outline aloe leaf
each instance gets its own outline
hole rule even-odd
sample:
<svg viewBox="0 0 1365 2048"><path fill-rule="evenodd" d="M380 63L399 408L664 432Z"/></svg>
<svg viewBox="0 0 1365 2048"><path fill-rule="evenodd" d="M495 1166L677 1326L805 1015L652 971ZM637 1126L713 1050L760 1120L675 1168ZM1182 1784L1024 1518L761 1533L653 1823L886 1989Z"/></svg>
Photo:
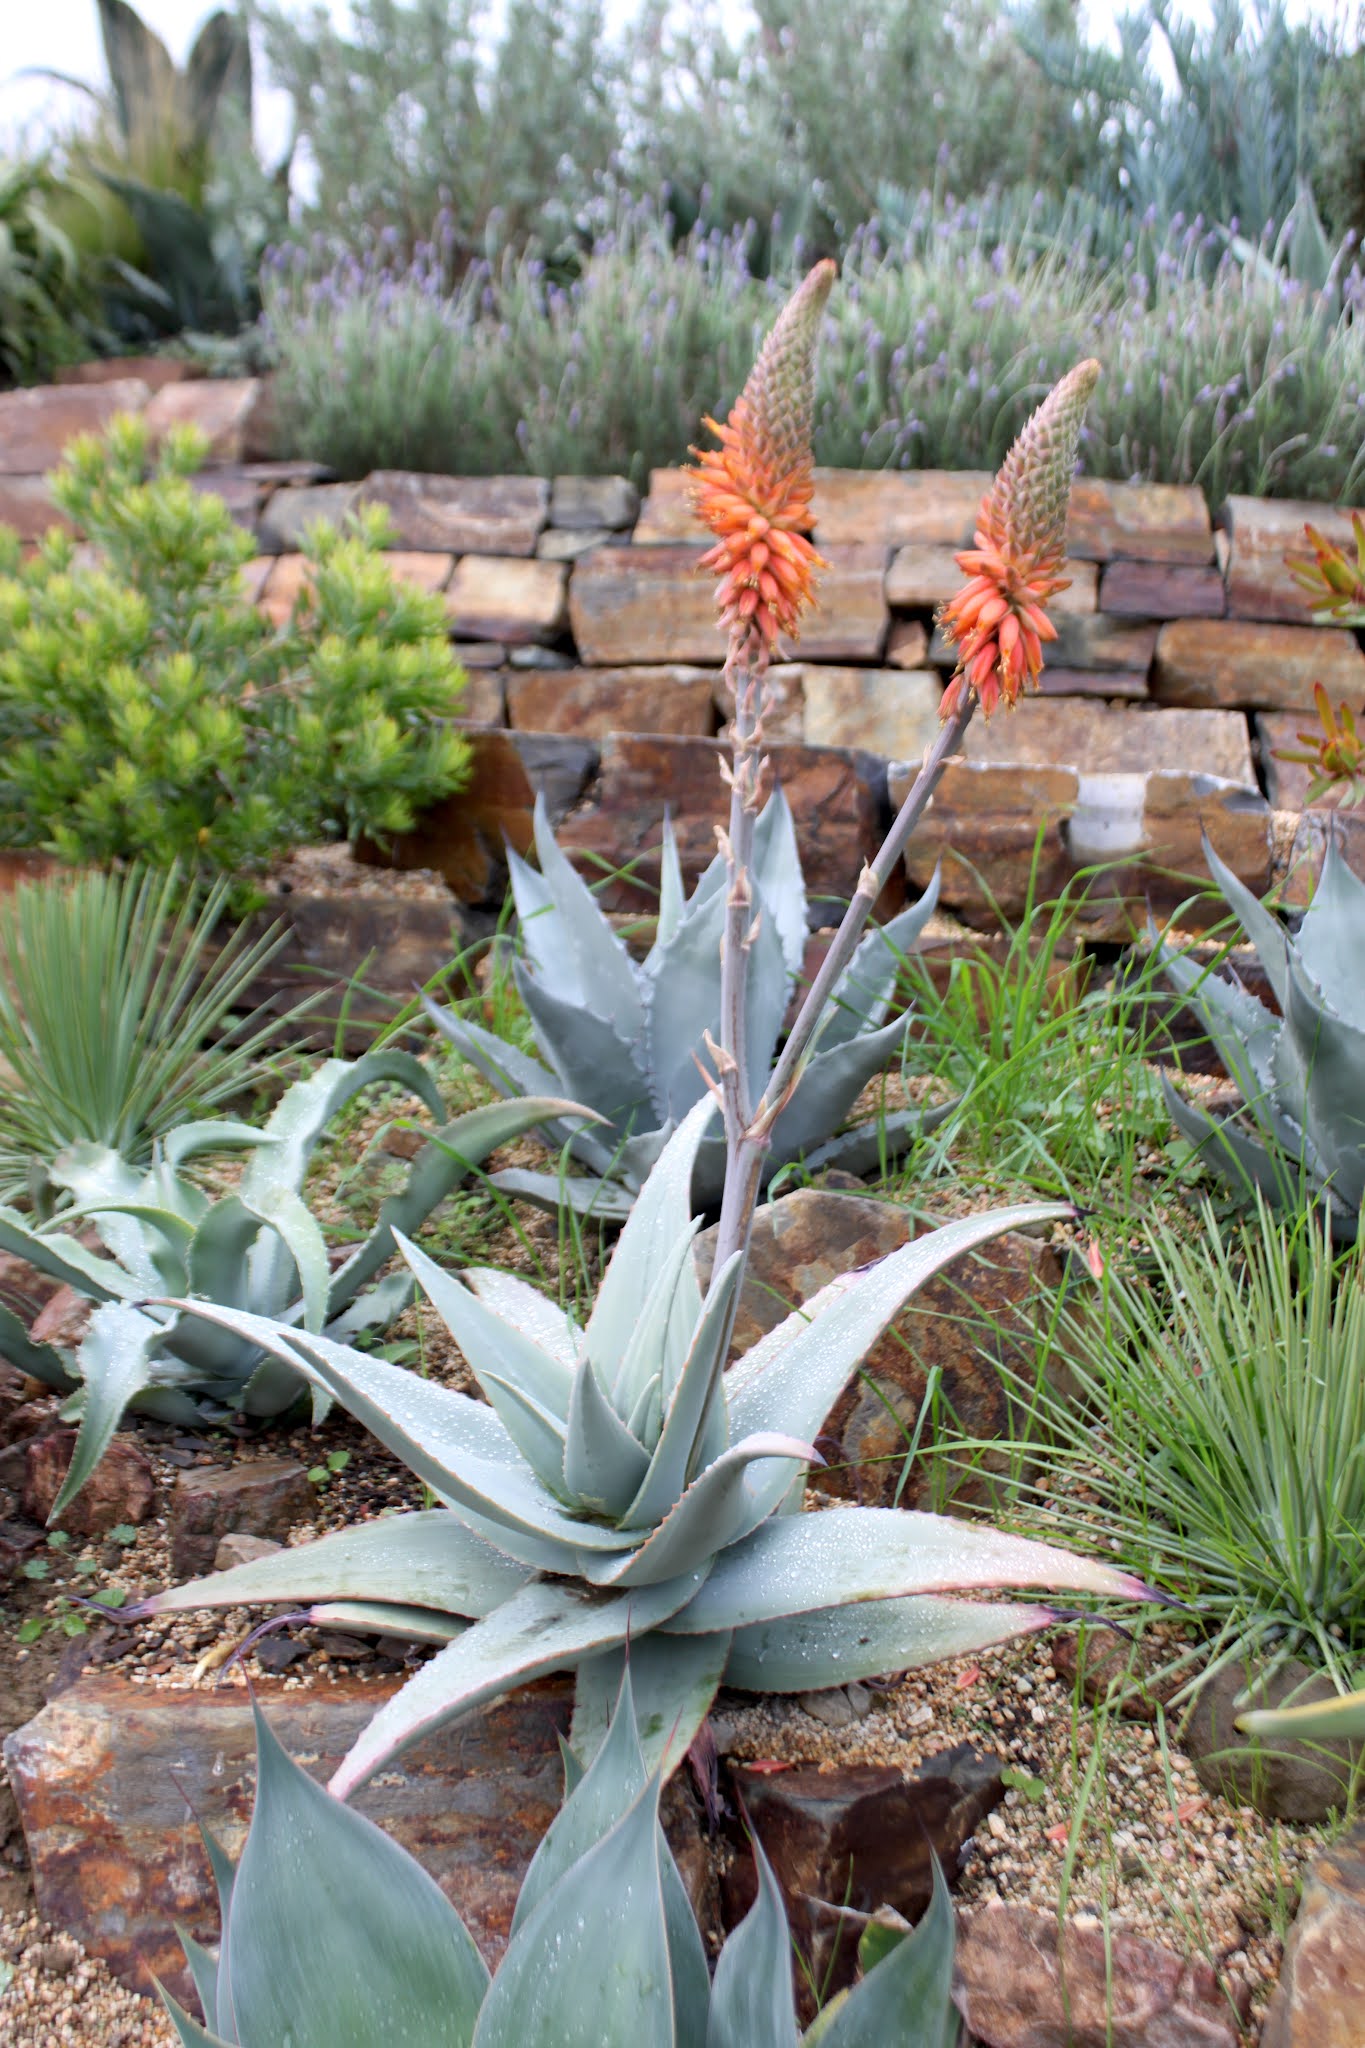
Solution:
<svg viewBox="0 0 1365 2048"><path fill-rule="evenodd" d="M7 1305L0 1301L0 1356L19 1370L61 1392L71 1392L78 1383L66 1358L54 1345L34 1344L21 1320Z"/></svg>
<svg viewBox="0 0 1365 2048"><path fill-rule="evenodd" d="M516 1139L550 1116L590 1115L556 1096L539 1097L483 1105L444 1124L414 1158L405 1187L384 1200L368 1238L331 1278L326 1320L331 1320L394 1252L396 1229L410 1235L491 1151Z"/></svg>
<svg viewBox="0 0 1365 2048"><path fill-rule="evenodd" d="M957 1258L1004 1232L1073 1215L1069 1204L1020 1205L942 1225L861 1272L837 1277L755 1346L726 1374L731 1433L739 1437L779 1427L813 1437L876 1338L918 1288ZM780 1471L759 1486L748 1528L756 1528L777 1505L785 1486Z"/></svg>
<svg viewBox="0 0 1365 2048"><path fill-rule="evenodd" d="M96 1301L138 1300L148 1291L114 1262L90 1251L74 1238L35 1231L24 1216L9 1207L0 1207L0 1251L11 1252L51 1277Z"/></svg>
<svg viewBox="0 0 1365 2048"><path fill-rule="evenodd" d="M572 1374L575 1369L581 1346L581 1334L572 1318L538 1288L518 1276L494 1267L464 1268L463 1279L484 1306L506 1324L511 1325Z"/></svg>
<svg viewBox="0 0 1365 2048"><path fill-rule="evenodd" d="M490 1371L480 1376L480 1385L514 1442L541 1483L552 1494L557 1493L563 1478L567 1431L567 1423L542 1406L516 1382Z"/></svg>
<svg viewBox="0 0 1365 2048"><path fill-rule="evenodd" d="M252 1819L236 1874L225 1955L235 2026L247 2043L277 2041L298 2048L335 2048L342 2042L411 2040L430 2048L469 2048L489 1975L470 1935L431 1877L377 1827L330 1795L285 1754L256 1708L257 1784Z"/></svg>
<svg viewBox="0 0 1365 2048"><path fill-rule="evenodd" d="M941 869L936 868L929 885L917 902L896 915L886 925L867 931L831 992L831 1008L820 1025L820 1050L828 1050L855 1036L881 1025L904 960L938 905Z"/></svg>
<svg viewBox="0 0 1365 2048"><path fill-rule="evenodd" d="M579 1658L617 1645L655 1626L684 1601L691 1587L676 1582L623 1593L593 1594L572 1583L533 1581L520 1589L422 1667L374 1716L335 1773L331 1789L342 1799L414 1741L517 1684L575 1665Z"/></svg>
<svg viewBox="0 0 1365 2048"><path fill-rule="evenodd" d="M603 1742L628 1658L637 1731L647 1769L658 1772L666 1779L680 1766L712 1706L724 1673L730 1638L725 1632L706 1637L672 1637L656 1632L632 1637L627 1644L578 1661L570 1741L577 1756L592 1758Z"/></svg>
<svg viewBox="0 0 1365 2048"><path fill-rule="evenodd" d="M947 1120L960 1107L961 1097L929 1108L896 1111L842 1132L812 1149L803 1150L804 1167L811 1173L836 1167L852 1174L863 1175L878 1171L883 1160L892 1161Z"/></svg>
<svg viewBox="0 0 1365 2048"><path fill-rule="evenodd" d="M697 1323L691 1348L673 1390L662 1389L666 1406L662 1429L637 1494L622 1516L626 1527L652 1527L671 1511L683 1495L714 1399L724 1400L721 1378L732 1321L734 1302L743 1277L744 1257L737 1251L713 1283Z"/></svg>
<svg viewBox="0 0 1365 2048"><path fill-rule="evenodd" d="M320 1600L347 1599L413 1605L475 1617L486 1615L527 1581L527 1572L483 1542L449 1509L432 1509L385 1517L340 1530L154 1595L144 1605L148 1614L261 1604L305 1605Z"/></svg>
<svg viewBox="0 0 1365 2048"><path fill-rule="evenodd" d="M727 1450L691 1482L676 1505L639 1546L623 1556L582 1555L578 1564L585 1578L598 1585L651 1586L703 1568L748 1526L758 1491L768 1485L767 1473L776 1467L778 1500L793 1482L792 1464L799 1466L817 1455L811 1444L775 1430L750 1434Z"/></svg>
<svg viewBox="0 0 1365 2048"><path fill-rule="evenodd" d="M933 1894L924 1918L845 1995L826 2010L803 2038L802 2048L947 2048L958 2039L959 2027L951 2000L954 1954L954 1920L948 1890L935 1859Z"/></svg>
<svg viewBox="0 0 1365 2048"><path fill-rule="evenodd" d="M648 1454L616 1412L602 1390L595 1370L585 1353L575 1373L563 1453L562 1482L569 1495L612 1520L619 1520L637 1491L648 1467Z"/></svg>
<svg viewBox="0 0 1365 2048"><path fill-rule="evenodd" d="M1267 1741L1296 1740L1307 1742L1365 1738L1365 1689L1335 1698L1289 1707L1250 1710L1236 1717L1235 1727L1253 1737Z"/></svg>
<svg viewBox="0 0 1365 2048"><path fill-rule="evenodd" d="M674 2048L678 2041L661 1871L658 1819L659 1785L654 1780L617 1823L538 1904L514 1936L487 1996L475 2037L476 2048L602 2048L603 2043L629 2043L631 2048Z"/></svg>
<svg viewBox="0 0 1365 2048"><path fill-rule="evenodd" d="M788 985L801 973L808 931L808 906L795 830L789 805L780 787L775 787L756 824L754 836L753 869L760 905L765 909L780 940Z"/></svg>
<svg viewBox="0 0 1365 2048"><path fill-rule="evenodd" d="M683 1229L655 1266L648 1292L616 1366L612 1395L627 1411L634 1405L638 1388L658 1373L667 1399L683 1367L689 1350L678 1345L679 1331L674 1309L681 1287L690 1309L694 1283L692 1246L700 1224L696 1218Z"/></svg>
<svg viewBox="0 0 1365 2048"><path fill-rule="evenodd" d="M1049 1607L1002 1603L976 1603L928 1595L828 1607L734 1631L725 1676L726 1684L748 1691L803 1692L972 1654L1053 1624L1057 1616Z"/></svg>
<svg viewBox="0 0 1365 2048"><path fill-rule="evenodd" d="M491 1407L351 1347L331 1344L327 1338L286 1329L268 1319L203 1303L183 1302L175 1306L255 1340L265 1350L307 1377L314 1377L442 1499L459 1502L461 1513L481 1535L495 1531L497 1547L535 1568L564 1569L566 1542L576 1553L585 1546L618 1549L630 1544L631 1537L571 1519L537 1482Z"/></svg>
<svg viewBox="0 0 1365 2048"><path fill-rule="evenodd" d="M489 1184L507 1197L523 1200L552 1216L567 1208L580 1217L606 1223L623 1223L630 1212L636 1198L628 1187L607 1179L587 1175L557 1174L510 1168L500 1170L489 1176Z"/></svg>
<svg viewBox="0 0 1365 2048"><path fill-rule="evenodd" d="M657 1272L689 1227L692 1219L691 1180L697 1149L715 1109L709 1098L697 1104L670 1139L634 1206L606 1268L584 1336L586 1350L623 1409L632 1405L639 1388L616 1387L613 1382ZM671 1355L684 1356L701 1309L701 1291L689 1262L681 1271L669 1323L668 1348Z"/></svg>
<svg viewBox="0 0 1365 2048"><path fill-rule="evenodd" d="M193 1225L182 1216L144 1201L116 1202L110 1201L90 1205L80 1204L62 1211L62 1223L74 1225L89 1218L105 1246L146 1293L181 1290L187 1283L186 1257L193 1235Z"/></svg>
<svg viewBox="0 0 1365 2048"><path fill-rule="evenodd" d="M573 1369L561 1356L543 1348L520 1324L506 1320L483 1297L443 1270L400 1231L395 1233L396 1245L463 1354L480 1385L494 1377L510 1383L562 1424L567 1416Z"/></svg>
<svg viewBox="0 0 1365 2048"><path fill-rule="evenodd" d="M644 1792L649 1776L638 1738L629 1664L622 1669L605 1738L579 1781L540 1842L524 1877L509 1930L513 1938L538 1904L581 1858L610 1831Z"/></svg>
<svg viewBox="0 0 1365 2048"><path fill-rule="evenodd" d="M217 2034L209 2032L187 2013L154 1976L153 1981L183 2048L234 2048L234 2043Z"/></svg>
<svg viewBox="0 0 1365 2048"><path fill-rule="evenodd" d="M127 1304L104 1304L94 1314L77 1353L76 1365L85 1389L84 1405L71 1462L48 1518L49 1525L55 1523L93 1473L107 1449L131 1398L151 1382L155 1359L166 1338L166 1326Z"/></svg>
<svg viewBox="0 0 1365 2048"><path fill-rule="evenodd" d="M550 828L543 794L537 793L534 817L534 836L543 879L548 886L564 929L564 936L576 960L580 988L592 992L627 1040L637 1040L644 1029L644 1013L635 968L625 947L611 929L590 890L559 847Z"/></svg>
<svg viewBox="0 0 1365 2048"><path fill-rule="evenodd" d="M797 2048L798 2034L792 1986L791 1938L782 1893L756 1834L749 1839L755 1859L758 1885L754 1906L726 1940L716 1966L705 2048Z"/></svg>
<svg viewBox="0 0 1365 2048"><path fill-rule="evenodd" d="M847 1507L772 1519L720 1554L691 1602L665 1625L668 1632L708 1634L714 1629L734 1629L819 1608L919 1594L1044 1587L1142 1601L1153 1595L1141 1579L1099 1560L983 1525L916 1511Z"/></svg>
<svg viewBox="0 0 1365 2048"><path fill-rule="evenodd" d="M187 1930L177 1924L176 1931L209 2029L215 2029L218 2023L217 2008L218 1958L190 1935Z"/></svg>

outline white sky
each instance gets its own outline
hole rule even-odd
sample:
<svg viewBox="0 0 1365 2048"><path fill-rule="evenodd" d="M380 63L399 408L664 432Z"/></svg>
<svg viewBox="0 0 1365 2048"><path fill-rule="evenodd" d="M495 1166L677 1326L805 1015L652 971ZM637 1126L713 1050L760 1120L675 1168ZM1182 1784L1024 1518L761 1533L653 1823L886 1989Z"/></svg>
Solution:
<svg viewBox="0 0 1365 2048"><path fill-rule="evenodd" d="M50 122L66 120L77 96L36 79L14 76L31 68L54 68L98 86L105 75L94 0L0 0L0 142L22 130L34 133ZM142 16L163 38L178 62L184 59L199 24L213 11L213 0L133 0ZM287 107L267 90L259 95L258 124L268 155L286 139L288 127ZM1289 13L1293 19L1351 20L1359 0L1290 0ZM1114 0L1090 0L1087 15L1099 32L1109 30L1121 5ZM616 27L637 12L637 0L605 0L609 26ZM737 25L747 17L746 0L722 0L723 12ZM1210 15L1209 0L1185 0L1181 11L1197 21ZM331 14L345 17L348 0L324 0Z"/></svg>

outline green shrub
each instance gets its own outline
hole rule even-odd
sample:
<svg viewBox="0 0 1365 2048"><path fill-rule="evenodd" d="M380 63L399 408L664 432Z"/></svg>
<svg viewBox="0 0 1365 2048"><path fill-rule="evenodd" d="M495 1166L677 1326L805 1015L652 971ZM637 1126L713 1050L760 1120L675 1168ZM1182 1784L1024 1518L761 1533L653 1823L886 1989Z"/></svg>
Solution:
<svg viewBox="0 0 1365 2048"><path fill-rule="evenodd" d="M319 526L306 543L312 583L288 625L276 632L245 599L237 574L253 548L220 499L190 481L203 455L202 437L184 432L169 437L149 477L146 428L125 419L103 439L74 442L52 488L57 504L98 550L98 566L82 566L69 539L51 533L34 560L23 564L12 536L0 564L0 844L49 847L76 862L136 859L251 875L290 845L365 834L381 840L409 828L418 809L458 789L467 771L468 743L440 722L458 711L463 677L451 655L440 600L395 583L381 552L382 514L346 536Z"/></svg>
<svg viewBox="0 0 1365 2048"><path fill-rule="evenodd" d="M53 205L60 183L40 161L0 162L0 386L45 381L60 366L90 353L92 297L79 254L54 217Z"/></svg>

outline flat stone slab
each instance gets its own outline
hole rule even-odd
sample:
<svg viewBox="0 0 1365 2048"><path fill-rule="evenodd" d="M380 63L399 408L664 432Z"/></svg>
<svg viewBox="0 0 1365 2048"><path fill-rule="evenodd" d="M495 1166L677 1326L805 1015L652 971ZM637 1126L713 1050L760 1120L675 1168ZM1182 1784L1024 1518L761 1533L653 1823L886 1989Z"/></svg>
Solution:
<svg viewBox="0 0 1365 2048"><path fill-rule="evenodd" d="M1260 2048L1358 2048L1365 2023L1365 1824L1358 1820L1339 1841L1319 1854L1309 1870L1297 1917L1287 1944L1280 1978L1264 2023Z"/></svg>
<svg viewBox="0 0 1365 2048"><path fill-rule="evenodd" d="M1223 617L1228 599L1222 574L1215 564L1158 563L1120 560L1109 563L1104 569L1099 592L1099 609L1112 616L1143 618L1161 621L1186 617Z"/></svg>
<svg viewBox="0 0 1365 2048"><path fill-rule="evenodd" d="M1227 573L1229 613L1237 618L1303 623L1310 617L1311 600L1295 581L1285 562L1286 554L1308 555L1312 552L1303 529L1309 522L1329 540L1355 553L1350 509L1308 501L1266 500L1234 495L1228 500L1222 516L1229 543Z"/></svg>
<svg viewBox="0 0 1365 2048"><path fill-rule="evenodd" d="M569 591L569 618L580 661L588 665L621 666L652 662L719 665L724 656L724 640L717 621L714 578L699 569L696 548L663 544L600 548L580 558L574 566ZM877 661L885 643L890 620L883 589L888 551L882 547L846 547L829 550L817 586L818 607L805 618L799 650L800 659L839 661ZM798 651L786 640L780 647L782 659L795 659Z"/></svg>
<svg viewBox="0 0 1365 2048"><path fill-rule="evenodd" d="M261 515L258 530L259 544L263 552L285 554L300 548L308 526L320 520L339 527L356 503L359 487L352 482L296 486L275 491L268 500Z"/></svg>
<svg viewBox="0 0 1365 2048"><path fill-rule="evenodd" d="M688 470L681 467L651 470L647 494L634 524L633 541L638 546L689 544L695 549L704 547L712 540L709 531L697 517L691 503L692 478Z"/></svg>
<svg viewBox="0 0 1365 2048"><path fill-rule="evenodd" d="M102 433L119 413L142 413L152 395L150 386L139 378L124 378L100 384L51 386L0 393L0 474L40 474L58 466L67 443L80 433Z"/></svg>
<svg viewBox="0 0 1365 2048"><path fill-rule="evenodd" d="M536 669L506 672L507 722L514 728L600 738L611 732L648 732L707 737L716 731L717 718L713 695L717 669L673 664L602 668Z"/></svg>
<svg viewBox="0 0 1365 2048"><path fill-rule="evenodd" d="M485 554L495 556L532 556L549 511L550 487L545 479L526 477L450 477L388 469L370 473L358 489L357 504L381 504L388 510L400 546L456 554Z"/></svg>
<svg viewBox="0 0 1365 2048"><path fill-rule="evenodd" d="M601 476L587 477L565 475L553 479L549 501L549 524L554 528L576 530L604 528L614 530L629 529L637 518L640 507L640 493L628 478L621 476Z"/></svg>
<svg viewBox="0 0 1365 2048"><path fill-rule="evenodd" d="M468 553L456 563L444 593L452 633L475 639L495 640L510 645L542 643L557 638L566 624L567 567L563 563Z"/></svg>
<svg viewBox="0 0 1365 2048"><path fill-rule="evenodd" d="M803 665L802 738L809 744L859 749L901 761L918 761L939 730L942 683L937 671Z"/></svg>
<svg viewBox="0 0 1365 2048"><path fill-rule="evenodd" d="M828 545L864 544L961 548L970 542L982 497L993 479L989 472L869 471L817 468L814 473L815 541L823 553Z"/></svg>
<svg viewBox="0 0 1365 2048"><path fill-rule="evenodd" d="M1162 704L1198 707L1242 707L1255 710L1312 709L1314 685L1320 681L1334 698L1345 694L1356 705L1365 693L1365 657L1351 632L1332 628L1255 622L1235 619L1212 620L1183 619L1161 626L1152 675L1152 695Z"/></svg>
<svg viewBox="0 0 1365 2048"><path fill-rule="evenodd" d="M1246 719L1235 713L1203 710L1146 710L1087 703L1047 703L1026 697L1011 712L973 721L965 736L964 751L968 761L1071 766L1086 774L1114 773L1141 774L1156 770L1196 771L1256 788Z"/></svg>
<svg viewBox="0 0 1365 2048"><path fill-rule="evenodd" d="M208 438L208 461L223 463L241 463L258 451L257 421L268 401L262 380L254 378L232 379L204 379L166 382L152 397L145 410L144 419L154 441L159 443L174 427L193 426Z"/></svg>
<svg viewBox="0 0 1365 2048"><path fill-rule="evenodd" d="M1212 563L1215 559L1213 531L1203 492L1193 486L1145 484L1135 485L1080 478L1073 482L1067 528L1067 555L1099 562L1121 559L1173 563Z"/></svg>

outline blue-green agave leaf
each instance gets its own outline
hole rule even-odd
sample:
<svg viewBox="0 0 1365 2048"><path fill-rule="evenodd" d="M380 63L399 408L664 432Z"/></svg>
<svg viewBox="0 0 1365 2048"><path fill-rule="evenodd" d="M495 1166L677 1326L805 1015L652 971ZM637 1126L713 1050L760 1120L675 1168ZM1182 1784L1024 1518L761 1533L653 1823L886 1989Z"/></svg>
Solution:
<svg viewBox="0 0 1365 2048"><path fill-rule="evenodd" d="M690 1582L657 1585L624 1593L593 1594L575 1583L532 1581L424 1665L374 1716L335 1773L331 1789L342 1799L414 1741L512 1687L557 1670L572 1668L580 1657L612 1647L650 1629L681 1605L693 1588Z"/></svg>
<svg viewBox="0 0 1365 2048"><path fill-rule="evenodd" d="M209 2029L217 2028L218 1957L202 1945L183 1927L177 1924L176 1931Z"/></svg>
<svg viewBox="0 0 1365 2048"><path fill-rule="evenodd" d="M155 1361L166 1336L165 1325L140 1310L123 1303L106 1303L95 1311L76 1356L77 1369L84 1386L83 1410L71 1461L48 1518L49 1525L56 1522L93 1473L107 1449L131 1399L152 1381Z"/></svg>
<svg viewBox="0 0 1365 2048"><path fill-rule="evenodd" d="M1259 1189L1276 1204L1292 1204L1296 1199L1296 1176L1289 1161L1244 1130L1234 1116L1215 1120L1206 1111L1183 1098L1163 1074L1162 1079L1163 1096L1172 1121L1211 1169L1252 1193Z"/></svg>
<svg viewBox="0 0 1365 2048"><path fill-rule="evenodd" d="M0 1356L21 1371L63 1393L71 1391L77 1384L69 1360L52 1344L34 1344L23 1322L9 1306L0 1301Z"/></svg>
<svg viewBox="0 0 1365 2048"><path fill-rule="evenodd" d="M826 1051L882 1023L904 960L937 907L942 869L936 868L928 887L916 903L897 914L886 925L867 931L833 989L830 1009L820 1027L819 1050Z"/></svg>
<svg viewBox="0 0 1365 2048"><path fill-rule="evenodd" d="M1202 843L1204 856L1210 872L1223 895L1240 920L1254 946L1282 1010L1286 1001L1288 938L1280 922L1239 879L1217 854L1207 836L1203 834Z"/></svg>
<svg viewBox="0 0 1365 2048"><path fill-rule="evenodd" d="M546 1350L520 1323L505 1318L489 1305L485 1293L475 1292L441 1268L400 1231L395 1232L396 1245L459 1347L481 1387L493 1399L485 1380L498 1379L508 1382L563 1425L566 1418L573 1377L571 1364L565 1361L562 1352Z"/></svg>
<svg viewBox="0 0 1365 2048"><path fill-rule="evenodd" d="M186 1160L204 1153L272 1144L276 1142L262 1127L228 1119L205 1118L186 1122L167 1133L160 1141L161 1151L170 1169L175 1170Z"/></svg>
<svg viewBox="0 0 1365 2048"><path fill-rule="evenodd" d="M583 1218L606 1223L624 1223L633 1206L634 1196L629 1187L610 1180L587 1175L555 1174L508 1167L489 1176L490 1185L506 1196L524 1201L554 1216L566 1208Z"/></svg>
<svg viewBox="0 0 1365 2048"><path fill-rule="evenodd" d="M186 2012L158 1980L152 1979L183 2048L236 2048L237 2036L228 2039L208 2031Z"/></svg>
<svg viewBox="0 0 1365 2048"><path fill-rule="evenodd" d="M650 1463L648 1453L616 1412L601 1387L595 1370L585 1354L580 1361L575 1375L563 1453L562 1480L567 1494L611 1520L619 1520L635 1495Z"/></svg>
<svg viewBox="0 0 1365 2048"><path fill-rule="evenodd" d="M624 1525L637 1528L654 1527L679 1501L697 1464L697 1451L706 1435L713 1403L724 1412L723 1369L732 1321L734 1302L743 1277L744 1257L737 1251L714 1281L696 1326L691 1348L671 1393L665 1382L661 1392L667 1404L660 1434L638 1492L623 1514ZM714 1433L720 1440L714 1456L723 1448L724 1428Z"/></svg>
<svg viewBox="0 0 1365 2048"><path fill-rule="evenodd" d="M633 1406L640 1387L616 1385L619 1368L662 1263L670 1257L690 1226L692 1215L691 1179L697 1148L715 1111L709 1097L696 1105L671 1138L633 1208L606 1269L584 1337L586 1349L622 1412ZM685 1357L701 1308L700 1289L689 1262L683 1268L674 1294L666 1347L670 1356Z"/></svg>
<svg viewBox="0 0 1365 2048"><path fill-rule="evenodd" d="M917 1927L908 1933L855 1986L829 2006L803 2038L803 2048L948 2048L957 2041L959 2029L951 1998L954 1955L954 1920L947 1888L936 1860L931 1904Z"/></svg>
<svg viewBox="0 0 1365 2048"><path fill-rule="evenodd" d="M766 910L779 937L789 986L801 972L808 932L808 906L792 813L781 788L777 786L760 814L754 833L753 870L759 901Z"/></svg>
<svg viewBox="0 0 1365 2048"><path fill-rule="evenodd" d="M644 1029L644 1014L635 968L625 947L612 930L587 885L558 846L550 827L542 793L537 794L534 819L535 842L542 874L563 925L563 935L577 962L579 988L601 1004L626 1039L634 1041Z"/></svg>
<svg viewBox="0 0 1365 2048"><path fill-rule="evenodd" d="M252 1819L237 1870L223 1960L235 2027L247 2044L289 2044L289 2048L336 2048L343 2042L409 2041L425 2048L469 2048L488 1983L488 1969L459 1917L421 1866L371 1822L347 1808L287 1757L257 1709L257 1787Z"/></svg>
<svg viewBox="0 0 1365 2048"><path fill-rule="evenodd" d="M514 971L518 989L536 1032L538 1043L552 1061L562 1089L577 1101L586 1100L614 1125L628 1127L633 1121L647 1125L651 1120L648 1077L636 1052L636 1041L623 1037L614 1018L602 1016L592 1005L592 1000L570 1003L547 989L519 962Z"/></svg>
<svg viewBox="0 0 1365 2048"><path fill-rule="evenodd" d="M660 888L656 929L656 948L664 947L676 929L685 907L684 886L675 833L673 829L670 809L665 807L660 854Z"/></svg>
<svg viewBox="0 0 1365 2048"><path fill-rule="evenodd" d="M628 1661L622 1672L605 1738L573 1792L569 1795L536 1850L522 1884L510 1925L513 1938L540 1901L624 1815L645 1790L649 1776L639 1742Z"/></svg>
<svg viewBox="0 0 1365 2048"><path fill-rule="evenodd" d="M750 1838L757 1870L758 1887L754 1905L725 1943L715 1970L705 2048L797 2048L798 2035L792 1984L792 1951L790 1931L781 1891L757 1835Z"/></svg>
<svg viewBox="0 0 1365 2048"><path fill-rule="evenodd" d="M532 1284L517 1276L494 1268L466 1268L462 1278L490 1312L528 1338L570 1373L574 1372L581 1345L581 1334L571 1316Z"/></svg>
<svg viewBox="0 0 1365 2048"><path fill-rule="evenodd" d="M637 1731L647 1769L668 1777L680 1766L709 1712L724 1673L731 1638L723 1631L709 1636L665 1636L657 1631L632 1637L628 1644L578 1660L570 1741L577 1756L594 1757L605 1736L628 1658Z"/></svg>
<svg viewBox="0 0 1365 2048"><path fill-rule="evenodd" d="M1342 854L1336 831L1330 829L1321 874L1293 946L1305 972L1340 1018L1358 1016L1360 963L1365 957L1365 885L1355 874Z"/></svg>
<svg viewBox="0 0 1365 2048"><path fill-rule="evenodd" d="M776 1467L778 1499L793 1481L792 1467L819 1458L813 1446L780 1431L751 1433L725 1451L690 1484L676 1505L634 1550L609 1557L584 1553L578 1567L590 1582L605 1586L651 1586L708 1568L713 1557L749 1527L759 1489L769 1486L768 1474Z"/></svg>
<svg viewBox="0 0 1365 2048"><path fill-rule="evenodd" d="M893 1161L923 1137L948 1120L960 1106L961 1097L928 1108L899 1110L847 1129L802 1155L806 1169L813 1173L836 1167L853 1174L866 1175L877 1172L884 1161Z"/></svg>
<svg viewBox="0 0 1365 2048"><path fill-rule="evenodd" d="M828 1607L734 1631L725 1677L726 1684L749 1691L804 1692L972 1654L1050 1625L1057 1617L1049 1607L1005 1603L976 1603L928 1595Z"/></svg>
<svg viewBox="0 0 1365 2048"><path fill-rule="evenodd" d="M415 1606L367 1601L323 1601L308 1608L310 1624L322 1628L335 1628L345 1632L374 1633L410 1641L444 1646L463 1633L472 1624L465 1618Z"/></svg>
<svg viewBox="0 0 1365 2048"><path fill-rule="evenodd" d="M48 1234L33 1229L28 1219L13 1209L0 1206L0 1251L12 1252L52 1278L97 1301L134 1301L145 1295L148 1290L118 1264L87 1249L74 1238L56 1233Z"/></svg>
<svg viewBox="0 0 1365 2048"><path fill-rule="evenodd" d="M1306 975L1296 955L1290 953L1286 1022L1302 1053L1306 1079L1306 1123L1331 1191L1341 1207L1357 1211L1365 1200L1365 1031L1328 1011Z"/></svg>

